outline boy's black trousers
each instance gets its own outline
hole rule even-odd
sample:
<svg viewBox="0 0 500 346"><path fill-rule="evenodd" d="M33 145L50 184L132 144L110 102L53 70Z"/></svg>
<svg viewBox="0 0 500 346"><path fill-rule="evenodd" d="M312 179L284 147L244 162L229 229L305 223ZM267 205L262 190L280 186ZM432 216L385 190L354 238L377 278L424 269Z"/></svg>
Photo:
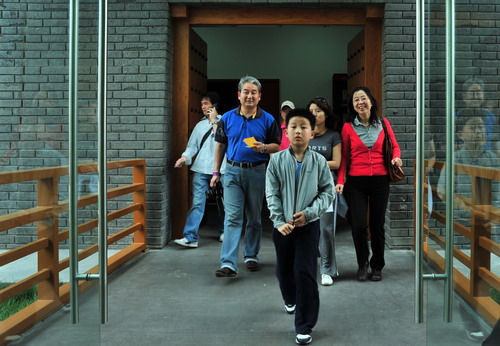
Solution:
<svg viewBox="0 0 500 346"><path fill-rule="evenodd" d="M363 267L367 265L369 257L368 236L368 226L370 227L372 256L369 263L371 268L375 270L382 270L385 264L384 256L385 238L385 232L384 228L385 220L385 215L389 197L389 179L387 175L381 176L348 176L344 189L344 192L349 209L348 214L348 220L352 228L352 236L356 251L358 266Z"/></svg>
<svg viewBox="0 0 500 346"><path fill-rule="evenodd" d="M295 329L297 334L310 334L317 321L319 312L319 294L317 282L317 261L320 230L319 219L302 227L297 227L288 235L284 236L275 229L273 231L273 239L275 246L277 257L277 267L276 272L280 288L285 304L296 304L295 319Z"/></svg>

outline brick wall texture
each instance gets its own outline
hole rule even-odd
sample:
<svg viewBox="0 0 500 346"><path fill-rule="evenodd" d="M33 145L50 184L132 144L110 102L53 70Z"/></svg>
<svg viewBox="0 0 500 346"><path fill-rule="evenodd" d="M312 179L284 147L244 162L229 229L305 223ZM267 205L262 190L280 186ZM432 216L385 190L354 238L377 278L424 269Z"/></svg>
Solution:
<svg viewBox="0 0 500 346"><path fill-rule="evenodd" d="M170 239L168 190L170 153L170 111L171 89L170 76L171 51L169 15L169 4L165 1L113 1L109 1L108 91L108 161L141 158L147 159L147 215L148 241L151 247L161 247ZM5 171L62 165L67 165L68 150L68 2L64 0L17 1L7 0L0 4L0 148L0 170ZM98 15L96 1L82 0L80 4L79 49L79 112L78 119L79 158L82 163L97 160L97 126L95 117L97 94L97 27ZM34 182L0 186L0 210L4 213L34 207L36 198L36 186ZM29 225L0 233L0 248L11 248L36 239L36 225ZM108 187L131 182L131 168L109 173ZM97 217L96 206L79 212L80 222ZM111 200L108 204L108 211L116 210L131 198ZM110 232L127 225L127 219L110 223ZM63 178L59 199L68 199L67 193ZM95 232L80 239L81 244L95 240ZM67 229L67 215L62 215L59 229ZM78 190L93 189L83 184ZM91 182L95 182L95 175L89 174ZM129 238L119 243L131 242Z"/></svg>
<svg viewBox="0 0 500 346"><path fill-rule="evenodd" d="M148 243L151 248L160 248L170 240L170 226L169 171L175 158L171 157L171 83L172 41L169 2L161 0L110 0L109 7L108 160L143 158L147 159L147 209ZM64 0L3 0L0 6L0 170L5 171L67 164L68 36L68 2ZM331 3L327 1L285 2L287 7L318 6L356 7L374 4L385 6L384 15L382 60L383 86L383 114L389 117L404 153L404 161L408 177L406 183L392 186L387 218L387 245L393 248L409 248L413 242L413 159L415 155L415 54L415 0L410 0L340 0ZM459 0L456 5L457 17L457 86L472 76L479 76L485 81L486 95L495 110L499 108L498 76L500 68L500 5L492 5L490 0ZM95 116L97 93L97 9L95 1L81 0L79 43L79 156L82 163L97 159L97 127ZM445 82L445 55L444 6L432 5L428 13L428 52L429 129L436 133L442 132ZM36 198L36 184L29 183L0 185L0 210L2 214L34 206ZM0 248L13 248L37 238L34 224L0 233ZM170 1L208 7L213 5L272 7L283 5L283 1L217 1ZM110 172L109 186L130 182L131 171ZM81 210L81 219L96 217L96 210ZM111 201L108 207L111 211L127 200ZM92 190L92 185L81 183L81 191ZM122 227L126 220L111 225L110 229ZM96 234L89 234L81 242L91 241ZM68 226L63 215L60 221L62 229ZM61 187L60 198L67 197L67 192ZM87 182L94 181L91 173Z"/></svg>

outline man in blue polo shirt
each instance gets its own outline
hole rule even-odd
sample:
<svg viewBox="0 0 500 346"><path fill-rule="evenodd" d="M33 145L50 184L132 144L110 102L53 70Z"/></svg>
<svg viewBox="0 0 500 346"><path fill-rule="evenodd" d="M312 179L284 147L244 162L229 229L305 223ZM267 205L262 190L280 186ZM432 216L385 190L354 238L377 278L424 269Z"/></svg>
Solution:
<svg viewBox="0 0 500 346"><path fill-rule="evenodd" d="M244 261L248 270L255 271L259 269L258 253L260 248L262 230L261 219L262 206L265 192L265 184L266 164L269 159L269 154L279 151L281 134L279 126L272 115L258 107L261 96L261 83L255 78L248 75L240 79L238 86L238 98L240 102L239 107L225 113L219 122L215 137L216 145L214 157L214 170L211 182L212 187L220 178L220 168L225 154L227 158L227 163L223 182L225 207L224 236L220 258L222 267L215 272L216 277L236 277L240 241L242 230L244 214L247 220L244 243Z"/></svg>

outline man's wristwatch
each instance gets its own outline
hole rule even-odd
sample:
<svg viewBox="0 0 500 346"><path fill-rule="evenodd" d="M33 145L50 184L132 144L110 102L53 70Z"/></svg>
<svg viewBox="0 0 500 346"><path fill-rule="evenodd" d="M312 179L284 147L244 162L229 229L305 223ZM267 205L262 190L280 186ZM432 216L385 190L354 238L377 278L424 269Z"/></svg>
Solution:
<svg viewBox="0 0 500 346"><path fill-rule="evenodd" d="M264 144L264 149L259 152L261 153L266 153L267 151L267 144Z"/></svg>

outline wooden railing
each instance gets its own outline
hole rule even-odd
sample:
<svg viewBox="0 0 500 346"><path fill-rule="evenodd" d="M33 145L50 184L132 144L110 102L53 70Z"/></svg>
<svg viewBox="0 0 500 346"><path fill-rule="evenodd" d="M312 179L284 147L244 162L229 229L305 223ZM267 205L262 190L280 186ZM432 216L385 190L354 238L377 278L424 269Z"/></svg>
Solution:
<svg viewBox="0 0 500 346"><path fill-rule="evenodd" d="M0 184L12 184L30 181L35 181L37 185L37 205L32 208L0 216L0 232L36 222L38 235L37 240L4 253L0 254L0 267L32 254L38 253L38 272L0 290L0 304L24 291L37 285L38 293L38 300L0 323L0 344L7 342L10 336L23 332L69 301L69 282L59 286L59 273L69 267L69 258L59 260L59 243L69 238L69 230L58 231L59 215L68 211L68 201L58 201L58 177L68 175L68 167L53 167L0 173ZM132 225L109 236L107 242L110 245L127 236L133 234L133 243L122 249L108 259L108 274L141 252L146 251L146 160L110 161L107 166L108 171L129 167L132 167L132 184L109 189L107 193L107 200L132 193L133 202L128 206L108 213L107 222L114 220L133 213ZM81 208L97 203L97 194L89 194L79 198L77 207ZM78 225L78 234L82 234L97 227L99 219L94 219ZM78 252L78 260L80 261L99 251L96 243ZM78 166L78 173L96 172L96 163ZM78 288L83 291L91 287L96 282L88 281L81 281ZM85 273L98 273L97 265Z"/></svg>
<svg viewBox="0 0 500 346"><path fill-rule="evenodd" d="M455 246L453 250L454 258L458 260L470 270L470 276L468 277L461 273L455 266L454 273L455 290L493 326L500 317L500 307L490 296L490 287L500 291L500 278L491 272L491 255L500 256L500 245L491 239L492 233L492 224L499 224L500 218L500 209L492 205L491 201L493 184L500 180L500 169L456 164L455 169L456 174L469 175L472 183L470 187L471 197L455 194L454 201L448 202L456 204L456 200L462 200L459 204L466 207L470 214L469 227L456 220L454 222L454 231L470 241L470 256ZM438 188L432 185L429 190L427 172L424 177L424 231L424 256L438 272L444 273L445 264L443 256L430 245L429 240L433 241L444 250L446 239L440 235L439 231L430 228L427 221L429 215L428 190L432 191L432 200L439 201ZM445 225L446 217L443 211L437 210L434 206L431 216L441 224ZM488 186L490 190L485 192L476 188L479 180L483 180L483 187ZM440 171L444 169L444 162L435 162L434 168ZM429 162L425 161L426 168Z"/></svg>

